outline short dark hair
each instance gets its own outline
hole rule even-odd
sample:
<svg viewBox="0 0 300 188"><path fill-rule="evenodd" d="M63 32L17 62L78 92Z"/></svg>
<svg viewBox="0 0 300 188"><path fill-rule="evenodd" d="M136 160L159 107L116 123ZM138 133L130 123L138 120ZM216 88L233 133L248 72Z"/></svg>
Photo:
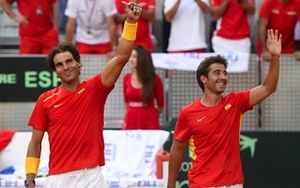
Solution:
<svg viewBox="0 0 300 188"><path fill-rule="evenodd" d="M55 67L54 62L53 60L56 54L68 51L69 52L71 53L74 59L78 62L80 62L80 57L79 52L75 45L71 43L67 42L62 42L52 49L47 56L47 59L48 65L51 69L55 71Z"/></svg>
<svg viewBox="0 0 300 188"><path fill-rule="evenodd" d="M202 75L206 77L207 79L208 75L208 74L211 69L211 64L216 63L222 64L226 67L224 68L227 69L228 63L226 59L223 56L219 55L214 55L216 56L211 56L204 59L199 65L197 69L196 75L196 79L198 83L198 84L204 93L204 86L200 79L201 74Z"/></svg>

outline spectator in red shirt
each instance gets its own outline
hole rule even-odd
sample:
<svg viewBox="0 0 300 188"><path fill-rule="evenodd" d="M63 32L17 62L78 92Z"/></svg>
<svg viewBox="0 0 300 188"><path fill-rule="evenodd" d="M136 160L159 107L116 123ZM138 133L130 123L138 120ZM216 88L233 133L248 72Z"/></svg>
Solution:
<svg viewBox="0 0 300 188"><path fill-rule="evenodd" d="M211 0L211 11L213 19L217 21L216 25L216 29L212 38L212 47L215 53L228 53L232 52L241 53L251 53L251 42L250 37L251 31L249 17L255 14L255 0Z"/></svg>
<svg viewBox="0 0 300 188"><path fill-rule="evenodd" d="M11 4L15 1L13 0L0 0L1 5L10 18L19 23L19 29L20 43L19 54L47 54L52 48L58 44L58 5L57 0L42 0L38 1L26 0L15 0L20 14L16 14L12 9Z"/></svg>
<svg viewBox="0 0 300 188"><path fill-rule="evenodd" d="M264 0L261 6L259 17L258 28L257 49L258 54L262 56L265 61L270 61L271 57L270 53L267 49L265 44L266 38L266 33L267 29L272 28L276 29L283 35L282 42L282 53L291 54L295 52L294 47L295 42L294 37L294 29L297 23L297 21L300 22L300 0Z"/></svg>

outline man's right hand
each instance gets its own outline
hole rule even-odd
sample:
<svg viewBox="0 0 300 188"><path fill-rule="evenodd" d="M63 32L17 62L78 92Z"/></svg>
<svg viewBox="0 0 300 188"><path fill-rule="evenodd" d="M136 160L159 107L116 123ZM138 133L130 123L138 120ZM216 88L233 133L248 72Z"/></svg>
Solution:
<svg viewBox="0 0 300 188"><path fill-rule="evenodd" d="M267 32L267 40L266 45L268 50L272 56L280 56L281 54L282 45L281 47L282 34L279 33L278 30L268 29Z"/></svg>
<svg viewBox="0 0 300 188"><path fill-rule="evenodd" d="M28 20L25 16L21 15L18 15L14 17L13 20L15 20L17 23L22 24L28 24Z"/></svg>
<svg viewBox="0 0 300 188"><path fill-rule="evenodd" d="M138 20L140 16L142 11L142 7L138 4L134 2L128 2L128 3L124 1L122 1L123 6L124 5L126 13L127 13L127 21L130 23L136 23Z"/></svg>

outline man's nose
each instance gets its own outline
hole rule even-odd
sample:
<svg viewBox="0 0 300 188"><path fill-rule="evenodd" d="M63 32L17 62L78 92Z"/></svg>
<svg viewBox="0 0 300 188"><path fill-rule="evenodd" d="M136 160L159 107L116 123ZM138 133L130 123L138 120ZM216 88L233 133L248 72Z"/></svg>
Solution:
<svg viewBox="0 0 300 188"><path fill-rule="evenodd" d="M65 63L63 65L64 70L65 68L66 70L69 66Z"/></svg>
<svg viewBox="0 0 300 188"><path fill-rule="evenodd" d="M223 73L221 75L221 79L227 79L227 75Z"/></svg>

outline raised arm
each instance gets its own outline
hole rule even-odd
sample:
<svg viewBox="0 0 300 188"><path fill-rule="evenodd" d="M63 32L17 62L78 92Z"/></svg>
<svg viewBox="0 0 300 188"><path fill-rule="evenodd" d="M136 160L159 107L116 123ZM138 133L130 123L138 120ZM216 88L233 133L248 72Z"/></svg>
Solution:
<svg viewBox="0 0 300 188"><path fill-rule="evenodd" d="M139 17L143 18L148 21L151 22L155 20L155 11L156 10L152 9L143 8L142 4L141 3L142 9L141 16ZM122 24L123 24L123 23L127 18L127 14L125 13L118 13L116 16L116 22ZM132 2L138 3L138 0L132 0ZM148 6L155 6L155 4L152 5L152 3Z"/></svg>
<svg viewBox="0 0 300 188"><path fill-rule="evenodd" d="M267 39L266 44L267 48L271 55L271 57L270 66L267 74L262 84L250 90L250 95L249 104L250 106L254 106L259 103L270 95L276 91L278 82L279 74L281 47L281 43L282 35L278 33L278 30L273 31L273 29L269 29L267 32Z"/></svg>
<svg viewBox="0 0 300 188"><path fill-rule="evenodd" d="M108 87L108 88L113 86L119 77L120 74L123 68L128 61L134 46L134 42L136 37L137 23L138 20L141 12L141 7L136 3L131 2L127 3L123 1L124 2L122 2L125 8L127 15L127 19L125 22L122 37L120 37L118 46L117 47L116 54L107 64L102 71L101 76L102 82L104 86ZM139 11L135 11L139 9L140 9Z"/></svg>

